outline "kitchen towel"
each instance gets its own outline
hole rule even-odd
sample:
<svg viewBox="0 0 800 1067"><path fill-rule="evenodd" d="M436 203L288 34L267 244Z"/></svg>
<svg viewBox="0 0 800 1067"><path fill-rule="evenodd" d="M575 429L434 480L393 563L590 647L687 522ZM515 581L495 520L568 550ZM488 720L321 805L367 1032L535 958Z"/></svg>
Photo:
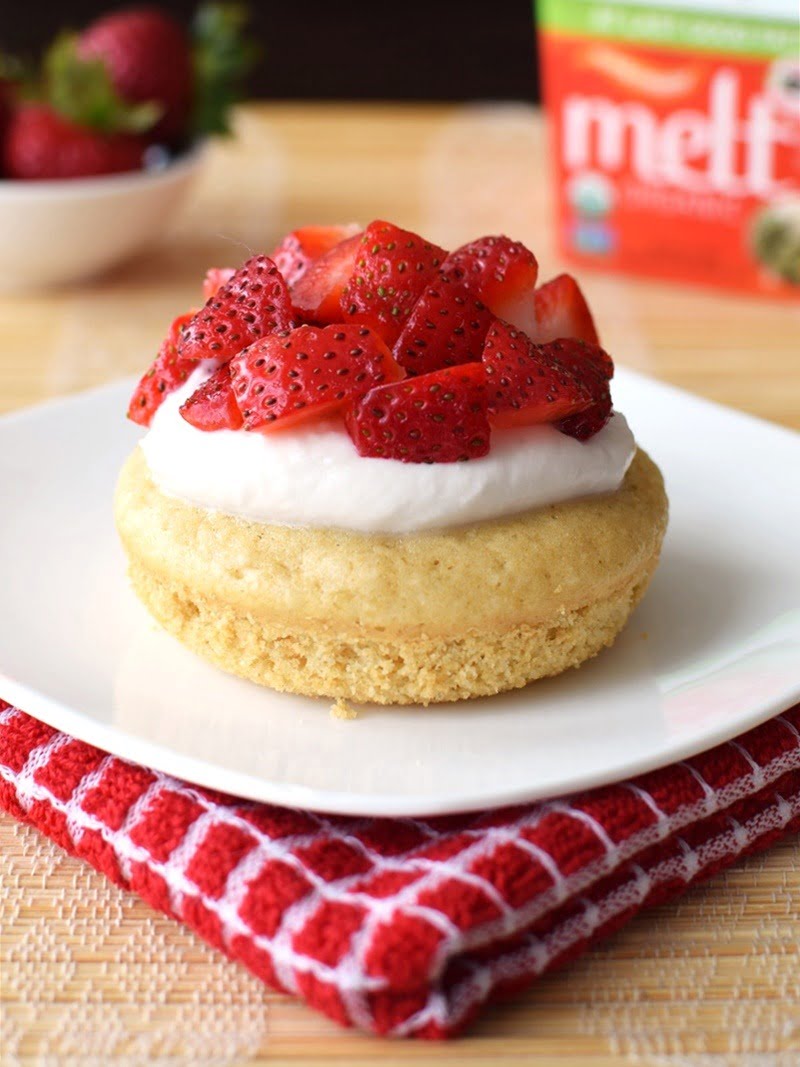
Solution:
<svg viewBox="0 0 800 1067"><path fill-rule="evenodd" d="M525 987L545 971L568 962L648 906L673 897L746 854L800 828L800 705L709 752L621 783L554 800L482 813L423 819L379 819L327 816L246 801L201 788L108 754L56 730L0 701L0 805L160 910L180 920L274 987L294 994L338 1021L384 1035L435 1038L457 1035L489 1001Z"/></svg>

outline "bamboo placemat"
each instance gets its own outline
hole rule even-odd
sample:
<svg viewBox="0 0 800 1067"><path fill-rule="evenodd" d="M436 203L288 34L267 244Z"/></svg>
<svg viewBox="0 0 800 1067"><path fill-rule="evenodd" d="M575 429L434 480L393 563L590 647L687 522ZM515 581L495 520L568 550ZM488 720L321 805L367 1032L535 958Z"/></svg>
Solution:
<svg viewBox="0 0 800 1067"><path fill-rule="evenodd" d="M545 977L529 993L495 1010L463 1040L440 1046L383 1042L342 1030L289 998L270 992L242 968L226 960L184 928L158 914L28 828L1 817L2 889L3 1062L76 1064L189 1062L199 1065L282 1059L293 1064L390 1064L412 1061L435 1064L600 1064L628 1062L690 1067L796 1067L800 1053L800 951L797 914L800 848L790 841L729 871L670 905L656 908L561 973Z"/></svg>

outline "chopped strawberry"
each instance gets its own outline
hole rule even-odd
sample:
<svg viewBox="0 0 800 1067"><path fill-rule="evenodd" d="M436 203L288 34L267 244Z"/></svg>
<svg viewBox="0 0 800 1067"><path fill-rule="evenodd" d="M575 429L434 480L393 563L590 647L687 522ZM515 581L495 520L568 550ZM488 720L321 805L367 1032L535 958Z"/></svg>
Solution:
<svg viewBox="0 0 800 1067"><path fill-rule="evenodd" d="M570 274L560 274L535 290L532 301L526 306L518 309L514 316L506 319L537 343L543 343L564 337L576 338L594 344L598 344L598 337L590 310L583 294L575 279Z"/></svg>
<svg viewBox="0 0 800 1067"><path fill-rule="evenodd" d="M206 303L184 330L178 346L178 353L181 358L198 360L210 358L226 361L255 341L276 331L291 329L295 324L295 316L285 283L273 262L264 255L257 255L248 260Z"/></svg>
<svg viewBox="0 0 800 1067"><path fill-rule="evenodd" d="M195 360L180 359L177 352L177 345L182 332L195 313L190 311L174 320L166 337L161 345L156 359L137 385L130 402L127 414L132 421L144 426L149 426L155 412L167 396L186 381L195 368Z"/></svg>
<svg viewBox="0 0 800 1067"><path fill-rule="evenodd" d="M225 267L227 268L210 268L206 273L203 283L202 289L204 300L208 301L212 297L218 292L220 288L229 282L236 272L236 268Z"/></svg>
<svg viewBox="0 0 800 1067"><path fill-rule="evenodd" d="M611 356L597 344L570 337L560 337L547 344L560 363L579 376L593 375L602 384L611 380L614 375L614 364Z"/></svg>
<svg viewBox="0 0 800 1067"><path fill-rule="evenodd" d="M601 398L584 411L570 416L555 423L558 430L568 436L584 441L598 433L608 422L612 413L612 402L610 393L607 389Z"/></svg>
<svg viewBox="0 0 800 1067"><path fill-rule="evenodd" d="M202 430L210 432L225 429L237 430L243 423L242 416L236 401L231 382L230 364L223 364L187 399L179 409L182 417L192 425Z"/></svg>
<svg viewBox="0 0 800 1067"><path fill-rule="evenodd" d="M588 363L589 373L577 374L558 360L556 345L536 345L524 333L498 319L489 329L483 354L489 393L489 410L494 425L504 427L527 424L552 423L585 410L607 390L607 384Z"/></svg>
<svg viewBox="0 0 800 1067"><path fill-rule="evenodd" d="M311 264L344 240L359 233L361 229L356 223L344 226L312 226L304 227L287 234L270 255L290 288L306 273Z"/></svg>
<svg viewBox="0 0 800 1067"><path fill-rule="evenodd" d="M263 338L235 357L230 363L233 388L246 430L268 431L339 410L352 398L383 382L396 380L403 373L379 336L364 325L333 325L324 328L308 326Z"/></svg>
<svg viewBox="0 0 800 1067"><path fill-rule="evenodd" d="M490 429L487 414L485 370L480 363L472 363L441 370L374 388L356 400L345 416L347 429L360 455L420 463L451 462L476 458L488 454L490 443Z"/></svg>
<svg viewBox="0 0 800 1067"><path fill-rule="evenodd" d="M572 338L560 338L546 345L555 358L575 376L591 383L596 398L588 408L555 423L560 432L580 440L586 440L601 430L611 418L612 404L609 383L614 373L612 357L597 345Z"/></svg>
<svg viewBox="0 0 800 1067"><path fill-rule="evenodd" d="M378 220L371 223L362 234L354 268L341 297L341 311L346 321L360 322L378 331L390 347L394 345L414 305L426 286L435 281L447 252L413 233L386 222Z"/></svg>
<svg viewBox="0 0 800 1067"><path fill-rule="evenodd" d="M355 235L340 242L313 263L291 289L292 302L303 318L318 324L334 323L342 319L341 298L347 283L353 271L360 242L360 235Z"/></svg>
<svg viewBox="0 0 800 1067"><path fill-rule="evenodd" d="M534 255L521 243L500 235L480 238L461 247L450 253L443 266L443 273L452 279L462 281L501 319L513 322L519 310L530 305L538 277L538 264Z"/></svg>
<svg viewBox="0 0 800 1067"><path fill-rule="evenodd" d="M443 275L421 293L394 347L395 358L411 375L424 374L449 366L480 361L487 330L494 317L491 311L463 283L451 280Z"/></svg>

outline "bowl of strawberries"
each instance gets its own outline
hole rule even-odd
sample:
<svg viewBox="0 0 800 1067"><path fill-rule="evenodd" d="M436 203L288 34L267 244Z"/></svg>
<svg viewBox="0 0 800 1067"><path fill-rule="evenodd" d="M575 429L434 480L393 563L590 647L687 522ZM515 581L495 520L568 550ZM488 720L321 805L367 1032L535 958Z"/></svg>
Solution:
<svg viewBox="0 0 800 1067"><path fill-rule="evenodd" d="M198 9L190 30L156 7L127 8L100 18L78 33L61 33L34 70L8 57L0 57L0 285L3 290L24 290L78 282L98 275L138 253L164 234L200 167L208 136L228 132L227 112L252 61L252 47L241 39L245 13L239 5L209 4Z"/></svg>

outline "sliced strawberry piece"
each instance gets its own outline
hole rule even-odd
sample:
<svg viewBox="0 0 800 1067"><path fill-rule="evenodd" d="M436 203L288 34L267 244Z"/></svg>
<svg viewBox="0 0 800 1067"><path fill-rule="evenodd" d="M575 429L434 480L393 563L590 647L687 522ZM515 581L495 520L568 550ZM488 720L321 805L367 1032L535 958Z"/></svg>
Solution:
<svg viewBox="0 0 800 1067"><path fill-rule="evenodd" d="M489 409L493 425L504 427L518 425L555 422L588 408L607 391L607 384L589 364L589 374L578 375L559 361L553 345L536 345L525 334L506 323L497 320L489 329L483 354L489 393Z"/></svg>
<svg viewBox="0 0 800 1067"><path fill-rule="evenodd" d="M351 399L366 392L377 384L398 379L402 372L379 336L363 325L333 325L326 327L303 326L291 331L266 337L238 355L231 362L231 378L238 406L243 416L245 429L265 432L339 410Z"/></svg>
<svg viewBox="0 0 800 1067"><path fill-rule="evenodd" d="M184 330L178 346L178 353L181 358L198 360L208 358L226 361L254 341L275 331L290 329L295 325L295 315L286 285L275 264L265 255L257 255L248 260L206 303Z"/></svg>
<svg viewBox="0 0 800 1067"><path fill-rule="evenodd" d="M292 288L291 295L293 304L303 318L318 324L334 323L342 320L341 303L342 295L353 271L360 242L360 234L343 240L314 262L310 266Z"/></svg>
<svg viewBox="0 0 800 1067"><path fill-rule="evenodd" d="M579 440L586 440L602 429L611 418L612 406L609 382L613 376L614 368L612 357L597 345L572 338L560 338L544 346L551 352L561 365L565 367L577 378L591 382L596 399L587 409L560 420L555 424L560 431Z"/></svg>
<svg viewBox="0 0 800 1067"><path fill-rule="evenodd" d="M538 264L534 255L521 243L500 235L482 237L451 252L443 266L443 273L452 279L463 281L501 319L513 322L520 309L529 307L538 277Z"/></svg>
<svg viewBox="0 0 800 1067"><path fill-rule="evenodd" d="M386 222L378 220L371 223L362 234L354 268L341 297L341 311L345 320L363 323L376 330L390 346L394 345L414 305L426 286L434 281L446 256L445 250L426 241L418 235Z"/></svg>
<svg viewBox="0 0 800 1067"><path fill-rule="evenodd" d="M202 293L205 301L216 295L220 288L229 282L236 272L236 268L227 267L225 268L210 268L206 273L203 283Z"/></svg>
<svg viewBox="0 0 800 1067"><path fill-rule="evenodd" d="M612 380L614 373L614 364L611 356L597 344L570 337L560 337L546 344L558 361L579 377L591 376L602 384Z"/></svg>
<svg viewBox="0 0 800 1067"><path fill-rule="evenodd" d="M480 361L486 333L495 316L462 282L452 281L443 275L421 293L393 349L396 360L412 375L424 374L449 366Z"/></svg>
<svg viewBox="0 0 800 1067"><path fill-rule="evenodd" d="M307 226L287 234L270 255L290 289L307 271L311 264L344 240L359 233L361 229L356 223L344 226Z"/></svg>
<svg viewBox="0 0 800 1067"><path fill-rule="evenodd" d="M558 430L568 436L584 441L598 433L608 422L612 413L612 404L610 392L606 391L604 395L599 400L584 411L568 417L559 421L555 424Z"/></svg>
<svg viewBox="0 0 800 1067"><path fill-rule="evenodd" d="M488 420L485 371L480 363L472 363L444 369L375 388L355 401L344 417L347 429L360 455L418 463L451 462L476 458L487 454L490 446L490 428Z"/></svg>
<svg viewBox="0 0 800 1067"><path fill-rule="evenodd" d="M243 420L232 388L230 372L230 364L223 364L187 399L179 409L182 417L188 422L199 429L210 432L225 429L237 430L242 426Z"/></svg>
<svg viewBox="0 0 800 1067"><path fill-rule="evenodd" d="M611 415L611 390L608 384L613 377L614 365L610 355L601 348L584 340L577 340L573 337L560 337L544 347L554 354L559 363L579 379L592 383L592 390L596 399L586 410L559 420L556 426L563 433L580 441L586 441L604 428Z"/></svg>
<svg viewBox="0 0 800 1067"><path fill-rule="evenodd" d="M175 319L171 325L168 333L161 345L156 359L138 383L130 402L127 414L132 421L144 426L149 426L155 411L159 408L165 397L185 382L196 367L195 361L178 358L177 345L183 330L196 314L192 311Z"/></svg>
<svg viewBox="0 0 800 1067"><path fill-rule="evenodd" d="M532 300L525 306L518 308L513 316L508 316L507 321L524 332L536 343L544 343L566 337L575 338L597 344L598 337L590 310L583 294L575 279L570 274L561 274L536 289Z"/></svg>

